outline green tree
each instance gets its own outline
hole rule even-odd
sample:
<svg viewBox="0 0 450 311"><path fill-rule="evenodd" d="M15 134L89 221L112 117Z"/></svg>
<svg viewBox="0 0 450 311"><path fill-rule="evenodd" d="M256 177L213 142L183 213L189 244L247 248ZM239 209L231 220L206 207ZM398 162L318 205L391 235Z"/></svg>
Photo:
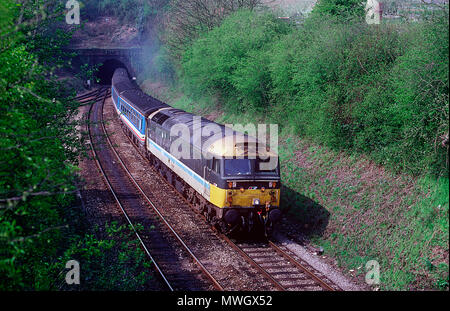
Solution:
<svg viewBox="0 0 450 311"><path fill-rule="evenodd" d="M315 5L313 9L313 14L334 16L339 18L346 19L364 16L364 7L366 1L360 0L319 0Z"/></svg>
<svg viewBox="0 0 450 311"><path fill-rule="evenodd" d="M184 54L182 65L186 84L190 86L190 90L195 90L196 94L206 91L220 91L225 97L235 99L229 102L233 109L243 110L245 106L241 105L241 101L254 108L263 108L268 101L268 93L269 81L265 52L271 44L284 34L288 32L289 26L279 20L270 13L259 13L247 10L241 10L229 16L220 26L200 36Z"/></svg>
<svg viewBox="0 0 450 311"><path fill-rule="evenodd" d="M50 74L52 68L45 66L51 57L52 49L48 50L45 58L38 50L40 46L30 40L43 22L49 15L33 8L45 8L42 1L25 2L15 5L10 0L7 11L3 3L1 20L9 21L0 32L3 37L0 53L0 219L0 271L2 275L0 289L22 289L47 288L41 279L46 273L46 265L53 260L59 249L67 224L68 211L60 207L66 207L72 202L75 185L74 165L78 157L78 150L82 147L72 120L78 106L66 98L71 93ZM52 41L55 55L65 41Z"/></svg>

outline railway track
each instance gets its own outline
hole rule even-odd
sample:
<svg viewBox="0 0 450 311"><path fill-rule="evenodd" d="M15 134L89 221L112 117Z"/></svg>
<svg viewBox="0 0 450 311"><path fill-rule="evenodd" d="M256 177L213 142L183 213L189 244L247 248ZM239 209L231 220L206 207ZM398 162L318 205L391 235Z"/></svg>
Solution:
<svg viewBox="0 0 450 311"><path fill-rule="evenodd" d="M223 235L222 238L244 257L250 264L261 272L278 290L285 291L337 291L342 290L336 285L326 279L326 276L312 268L309 264L299 259L288 250L271 241L234 241Z"/></svg>
<svg viewBox="0 0 450 311"><path fill-rule="evenodd" d="M177 191L173 185L167 183L179 196L184 199L186 205L190 206L195 215L200 218L203 222L201 226L204 231L204 239L213 239L211 232L229 245L234 249L254 268L260 272L264 277L274 288L282 291L291 290L304 290L317 291L323 290L330 291L341 290L338 286L334 284L322 274L300 259L295 258L296 256L286 249L271 241L248 242L240 241L234 241L216 231L216 230L207 226L204 217L195 212L195 208ZM137 188L139 188L143 195L147 197L144 191L136 180L128 170L123 162L121 161L123 168L128 171L129 176ZM145 163L149 163L147 159L137 147L136 150ZM134 142L126 135L125 135L133 146ZM116 156L120 159L118 153L114 150ZM114 148L111 142L109 147ZM163 179L165 179L162 175L158 173ZM210 276L211 280L214 277Z"/></svg>
<svg viewBox="0 0 450 311"><path fill-rule="evenodd" d="M99 88L85 94L75 97L74 100L82 104L86 104L91 102L94 103L98 101L104 97L104 92L108 90L108 88L106 87L99 87Z"/></svg>
<svg viewBox="0 0 450 311"><path fill-rule="evenodd" d="M84 102L93 102L89 109L89 115L88 130L91 149L96 163L114 199L134 232L142 247L152 262L158 274L168 290L224 290L221 286L211 275L161 214L153 203L145 194L133 178L116 152L106 132L102 119L104 102L110 94L109 89L102 88L85 95L80 99ZM192 267L186 267L185 261L187 257L192 263ZM144 230L137 230L137 224L143 225Z"/></svg>

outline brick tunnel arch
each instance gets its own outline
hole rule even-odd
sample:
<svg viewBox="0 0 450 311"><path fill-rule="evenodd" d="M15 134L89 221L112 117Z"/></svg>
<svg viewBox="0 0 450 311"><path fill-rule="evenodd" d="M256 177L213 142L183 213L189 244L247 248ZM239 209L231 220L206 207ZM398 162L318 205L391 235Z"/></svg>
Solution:
<svg viewBox="0 0 450 311"><path fill-rule="evenodd" d="M113 58L100 62L103 64L99 67L97 73L96 71L96 76L99 80L99 84L104 85L110 85L115 70L119 68L123 68L128 69L126 65L121 61L117 59Z"/></svg>

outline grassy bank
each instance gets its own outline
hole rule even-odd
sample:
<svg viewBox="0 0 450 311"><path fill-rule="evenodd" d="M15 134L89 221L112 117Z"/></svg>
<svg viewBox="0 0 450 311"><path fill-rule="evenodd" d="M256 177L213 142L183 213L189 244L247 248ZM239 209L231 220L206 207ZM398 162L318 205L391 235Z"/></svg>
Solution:
<svg viewBox="0 0 450 311"><path fill-rule="evenodd" d="M297 22L285 23L271 11L263 9L238 10L220 17L220 23L202 28L202 19L198 19L194 32L172 31L163 32L166 43L140 78L143 88L176 107L196 113L221 123L277 123L280 127L279 143L283 183L282 208L295 227L333 256L343 268L364 280L366 261L378 260L381 271L381 289L448 288L448 5L435 10L424 4L414 19L370 25L364 20L364 8L360 1L319 0L311 14ZM164 83L147 78L167 80L172 88L165 87Z"/></svg>
<svg viewBox="0 0 450 311"><path fill-rule="evenodd" d="M177 75L187 93L196 98L209 94L220 94L224 109L231 112L265 114L267 120L290 128L292 133L337 150L345 150L369 155L373 160L393 170L411 173L417 175L428 172L434 175L448 175L447 150L442 144L448 131L448 23L447 10L430 12L414 23L383 24L373 27L357 17L347 18L317 14L312 14L300 25L290 25L282 22L269 12L239 11L226 18L220 26L201 34L184 52L179 60L173 60Z"/></svg>
<svg viewBox="0 0 450 311"><path fill-rule="evenodd" d="M280 132L280 156L283 187L282 209L291 221L316 244L322 246L327 254L335 258L340 266L351 274L364 277L366 261L376 260L380 263L381 279L380 289L406 290L411 289L448 289L448 241L449 179L444 177L439 178L423 176L417 177L404 173L394 173L364 156L341 151L336 151L329 148L298 137L287 130ZM220 123L262 123L267 121L263 114L247 113L232 113L223 108L218 97L207 96L194 100L180 91L180 87L168 87L160 81L148 80L144 73L140 78L142 88L149 93L165 101L175 107L199 114Z"/></svg>

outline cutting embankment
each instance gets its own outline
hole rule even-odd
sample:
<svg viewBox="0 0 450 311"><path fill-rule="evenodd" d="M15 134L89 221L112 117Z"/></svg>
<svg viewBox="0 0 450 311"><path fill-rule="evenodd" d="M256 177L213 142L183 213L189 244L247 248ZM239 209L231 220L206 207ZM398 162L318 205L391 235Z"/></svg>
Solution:
<svg viewBox="0 0 450 311"><path fill-rule="evenodd" d="M269 12L260 13L243 10L230 15L219 26L201 33L177 55L170 55L170 47L164 46L152 61L149 72L143 72L138 78L144 90L174 106L225 124L276 123L280 126L279 145L283 187L282 207L286 216L284 230L294 236L303 237L324 248L326 254L332 256L343 269L363 282L366 274L366 262L376 260L380 267L380 283L373 288L390 289L448 289L448 146L445 142L448 131L448 43L448 15L435 13L414 24L383 24L376 28L359 21L344 22L315 13L296 26L284 24Z"/></svg>

